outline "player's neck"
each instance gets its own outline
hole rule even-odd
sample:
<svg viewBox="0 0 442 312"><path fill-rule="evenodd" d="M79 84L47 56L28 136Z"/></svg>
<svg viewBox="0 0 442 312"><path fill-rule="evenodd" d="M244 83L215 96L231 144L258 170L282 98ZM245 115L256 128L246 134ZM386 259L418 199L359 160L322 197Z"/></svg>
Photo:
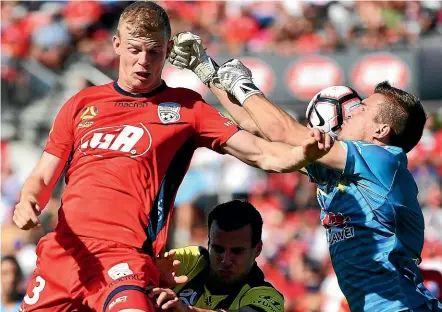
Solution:
<svg viewBox="0 0 442 312"><path fill-rule="evenodd" d="M388 140L384 139L380 139L374 138L373 139L371 143L375 144L382 147L387 146L391 145L389 143L388 145Z"/></svg>
<svg viewBox="0 0 442 312"><path fill-rule="evenodd" d="M118 86L123 90L134 95L149 93L155 90L163 84L163 81L160 79L155 83L147 87L144 87L136 88L125 82L123 79L119 78L117 81Z"/></svg>

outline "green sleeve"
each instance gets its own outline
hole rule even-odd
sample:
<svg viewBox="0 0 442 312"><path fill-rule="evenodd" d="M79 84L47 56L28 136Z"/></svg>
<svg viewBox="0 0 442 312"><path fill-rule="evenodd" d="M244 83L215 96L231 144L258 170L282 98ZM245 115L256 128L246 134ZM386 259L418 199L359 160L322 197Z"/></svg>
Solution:
<svg viewBox="0 0 442 312"><path fill-rule="evenodd" d="M200 247L196 246L187 246L187 247L176 249L175 259L179 260L181 263L177 271L177 275L185 275L192 271L198 262L201 256L200 249Z"/></svg>
<svg viewBox="0 0 442 312"><path fill-rule="evenodd" d="M245 293L241 299L239 307L250 306L254 306L259 308L267 312L284 312L284 298L275 288L264 286L252 288Z"/></svg>

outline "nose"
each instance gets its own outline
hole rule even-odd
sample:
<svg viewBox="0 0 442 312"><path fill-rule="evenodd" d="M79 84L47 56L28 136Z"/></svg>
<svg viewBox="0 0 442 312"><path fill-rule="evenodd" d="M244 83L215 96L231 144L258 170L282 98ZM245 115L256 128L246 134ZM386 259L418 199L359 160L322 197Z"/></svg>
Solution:
<svg viewBox="0 0 442 312"><path fill-rule="evenodd" d="M139 57L138 61L139 65L143 66L144 67L150 64L150 61L149 54L145 52L141 52L140 54L139 52Z"/></svg>
<svg viewBox="0 0 442 312"><path fill-rule="evenodd" d="M229 251L225 251L222 256L222 264L226 265L230 265L232 262L232 256L230 252Z"/></svg>

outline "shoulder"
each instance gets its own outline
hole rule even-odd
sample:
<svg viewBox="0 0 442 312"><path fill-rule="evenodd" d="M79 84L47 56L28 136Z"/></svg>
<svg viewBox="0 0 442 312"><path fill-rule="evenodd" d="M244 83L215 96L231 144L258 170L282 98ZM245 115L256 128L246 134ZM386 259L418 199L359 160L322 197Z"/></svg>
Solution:
<svg viewBox="0 0 442 312"><path fill-rule="evenodd" d="M102 95L103 93L110 92L116 92L113 87L113 83L106 83L108 84L87 87L79 91L75 96L75 97L79 98L93 96L97 96L97 94L98 94Z"/></svg>
<svg viewBox="0 0 442 312"><path fill-rule="evenodd" d="M351 154L360 154L363 158L385 164L385 162L394 162L394 163L406 161L407 158L405 152L401 148L393 146L380 146L375 144L362 141L351 141L350 140L341 142L342 146Z"/></svg>
<svg viewBox="0 0 442 312"><path fill-rule="evenodd" d="M179 87L172 87L168 86L168 90L171 92L174 92L175 94L184 95L195 98L202 98L201 94L193 90L187 88Z"/></svg>
<svg viewBox="0 0 442 312"><path fill-rule="evenodd" d="M91 101L94 101L98 99L102 99L108 94L115 92L113 88L111 83L103 85L87 87L79 91L68 99L64 104L64 106L67 106L72 109L76 110L81 109L86 105L91 104Z"/></svg>
<svg viewBox="0 0 442 312"><path fill-rule="evenodd" d="M168 101L176 101L185 105L193 105L198 102L205 102L201 95L197 92L194 91L190 89L179 87L175 88L167 86L167 92L164 94L167 94ZM172 99L169 98L172 97Z"/></svg>
<svg viewBox="0 0 442 312"><path fill-rule="evenodd" d="M183 273L189 273L197 269L200 269L206 266L209 262L209 257L207 249L201 246L186 246L188 247L180 248L176 249L175 258L181 261L183 268Z"/></svg>
<svg viewBox="0 0 442 312"><path fill-rule="evenodd" d="M243 306L252 305L260 308L266 311L270 311L275 312L284 311L284 298L274 287L270 285L271 286L259 286L253 287L246 292L241 299L240 304L241 308Z"/></svg>
<svg viewBox="0 0 442 312"><path fill-rule="evenodd" d="M282 298L282 296L274 286L270 283L265 280L265 277L263 272L256 263L255 264L250 273L248 278L247 283L251 288L245 295L250 296L266 294L270 295L274 295Z"/></svg>

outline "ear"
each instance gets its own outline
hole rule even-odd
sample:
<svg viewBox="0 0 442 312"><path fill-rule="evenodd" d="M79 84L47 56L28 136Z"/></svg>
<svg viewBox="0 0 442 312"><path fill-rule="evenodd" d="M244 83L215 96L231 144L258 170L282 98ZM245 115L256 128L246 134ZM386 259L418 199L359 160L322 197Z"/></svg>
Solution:
<svg viewBox="0 0 442 312"><path fill-rule="evenodd" d="M263 245L262 241L260 241L255 248L256 248L256 257L257 257L261 254Z"/></svg>
<svg viewBox="0 0 442 312"><path fill-rule="evenodd" d="M379 124L374 134L374 138L375 138L378 140L385 141L391 135L392 131L391 127L387 124Z"/></svg>
<svg viewBox="0 0 442 312"><path fill-rule="evenodd" d="M169 42L167 44L167 49L166 58L167 60L172 50L174 43L174 41L173 40L169 40Z"/></svg>
<svg viewBox="0 0 442 312"><path fill-rule="evenodd" d="M118 35L114 35L112 39L113 46L114 50L117 55L121 55L121 40L119 36Z"/></svg>

